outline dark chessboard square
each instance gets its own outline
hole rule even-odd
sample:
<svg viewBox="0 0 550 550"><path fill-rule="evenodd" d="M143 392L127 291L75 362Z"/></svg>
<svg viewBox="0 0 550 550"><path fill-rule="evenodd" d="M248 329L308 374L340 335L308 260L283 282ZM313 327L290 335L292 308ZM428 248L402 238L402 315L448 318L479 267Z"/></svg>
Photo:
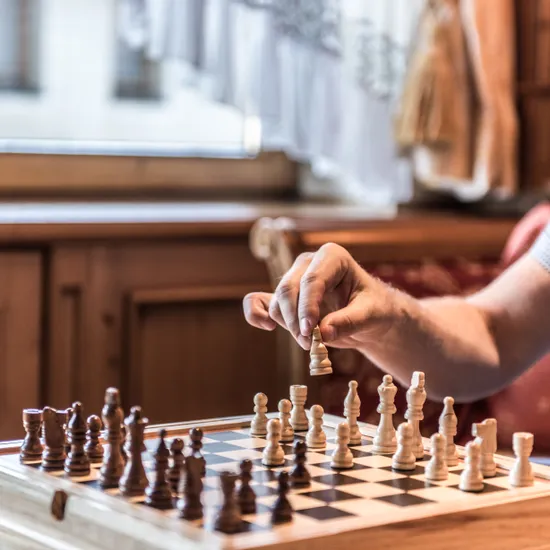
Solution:
<svg viewBox="0 0 550 550"><path fill-rule="evenodd" d="M254 480L260 483L272 482L277 480L278 472L277 470L270 469L266 470L253 470L252 473L253 480Z"/></svg>
<svg viewBox="0 0 550 550"><path fill-rule="evenodd" d="M406 492L410 491L424 488L427 486L427 482L424 480L420 480L415 478L407 477L401 477L403 478L392 479L378 482L378 484L393 487L401 490Z"/></svg>
<svg viewBox="0 0 550 550"><path fill-rule="evenodd" d="M352 467L353 468L341 469L332 468L331 465L330 461L328 461L323 463L315 464L315 466L320 467L320 468L336 472L356 471L371 468L368 466L355 463L354 463Z"/></svg>
<svg viewBox="0 0 550 550"><path fill-rule="evenodd" d="M213 465L236 462L235 461L234 459L215 454L208 454L204 456L207 465Z"/></svg>
<svg viewBox="0 0 550 550"><path fill-rule="evenodd" d="M255 485L251 486L255 493L257 497L262 497L269 496L277 494L277 490L274 488L265 485L259 484L260 485Z"/></svg>
<svg viewBox="0 0 550 550"><path fill-rule="evenodd" d="M214 443L206 443L203 448L205 452L212 453L218 453L239 450L240 447L227 443L223 442L216 442Z"/></svg>
<svg viewBox="0 0 550 550"><path fill-rule="evenodd" d="M347 517L354 517L354 514L328 506L323 506L319 507L300 510L296 511L296 513L321 521L332 520Z"/></svg>
<svg viewBox="0 0 550 550"><path fill-rule="evenodd" d="M435 502L409 493L401 493L399 494L392 495L381 497L376 498L372 500L378 500L393 504L399 506L404 507L417 505L431 503Z"/></svg>
<svg viewBox="0 0 550 550"><path fill-rule="evenodd" d="M226 432L221 432L207 433L205 437L206 437L210 440L221 442L227 441L248 439L254 437L258 436L252 436L248 434L231 431Z"/></svg>
<svg viewBox="0 0 550 550"><path fill-rule="evenodd" d="M305 493L301 493L301 495L313 498L321 501L327 503L356 499L360 497L355 496L338 490L339 489L331 488L333 489L328 489L309 492Z"/></svg>
<svg viewBox="0 0 550 550"><path fill-rule="evenodd" d="M364 483L364 481L356 478L351 477L341 473L333 472L335 473L318 476L314 476L311 480L331 486L335 487L360 483Z"/></svg>

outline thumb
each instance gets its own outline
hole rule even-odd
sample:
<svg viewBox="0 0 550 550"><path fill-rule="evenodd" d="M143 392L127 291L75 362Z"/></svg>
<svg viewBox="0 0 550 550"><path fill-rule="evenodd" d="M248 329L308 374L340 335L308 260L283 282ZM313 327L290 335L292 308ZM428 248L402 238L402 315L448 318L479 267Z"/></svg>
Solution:
<svg viewBox="0 0 550 550"><path fill-rule="evenodd" d="M363 296L353 300L345 307L329 314L324 317L320 325L323 341L328 343L345 337L349 337L365 329L370 323L370 318L371 308L368 300Z"/></svg>

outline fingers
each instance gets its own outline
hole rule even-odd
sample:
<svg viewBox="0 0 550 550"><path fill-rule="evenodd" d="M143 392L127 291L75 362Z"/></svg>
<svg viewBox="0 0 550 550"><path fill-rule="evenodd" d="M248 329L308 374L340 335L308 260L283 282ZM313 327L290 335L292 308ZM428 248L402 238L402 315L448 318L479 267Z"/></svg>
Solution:
<svg viewBox="0 0 550 550"><path fill-rule="evenodd" d="M269 293L259 292L256 292L246 295L243 301L243 309L245 317L248 323L257 328L271 331L276 328L276 322L269 316L269 306L273 295Z"/></svg>
<svg viewBox="0 0 550 550"><path fill-rule="evenodd" d="M333 341L340 340L354 335L361 331L367 330L370 324L376 322L371 317L371 304L367 295L363 293L354 299L345 307L329 314L322 320L320 327L322 337L324 342L329 343Z"/></svg>

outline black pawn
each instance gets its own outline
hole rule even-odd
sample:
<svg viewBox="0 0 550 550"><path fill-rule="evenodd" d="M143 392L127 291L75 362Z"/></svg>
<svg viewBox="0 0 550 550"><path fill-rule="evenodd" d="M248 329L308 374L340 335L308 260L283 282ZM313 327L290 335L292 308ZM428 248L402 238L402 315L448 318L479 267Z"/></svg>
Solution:
<svg viewBox="0 0 550 550"><path fill-rule="evenodd" d="M245 459L240 464L240 486L237 495L238 503L242 514L252 514L256 512L256 495L249 482L252 480L252 469L253 465L251 460Z"/></svg>
<svg viewBox="0 0 550 550"><path fill-rule="evenodd" d="M143 495L148 484L148 481L142 459L142 449L144 438L144 432L145 428L148 423L148 419L143 418L141 407L136 406L131 409L130 415L125 421L128 433L131 439L131 446L124 472L120 479L119 488L122 494L127 497Z"/></svg>
<svg viewBox="0 0 550 550"><path fill-rule="evenodd" d="M283 471L278 474L278 495L272 510L272 523L275 524L286 523L292 521L292 516L293 512L292 507L287 497L287 494L289 490L289 476L287 472Z"/></svg>
<svg viewBox="0 0 550 550"><path fill-rule="evenodd" d="M191 454L195 457L199 459L201 464L201 468L200 473L201 477L206 477L206 462L201 452L203 445L202 441L203 435L203 431L199 428L194 428L190 430L190 438Z"/></svg>
<svg viewBox="0 0 550 550"><path fill-rule="evenodd" d="M20 449L20 461L24 464L36 462L40 461L43 450L43 446L40 440L40 432L42 421L42 411L37 409L23 409L23 423L26 434Z"/></svg>
<svg viewBox="0 0 550 550"><path fill-rule="evenodd" d="M293 488L299 488L308 487L311 482L311 476L306 467L306 463L307 459L306 455L307 451L307 444L301 440L297 440L294 446L294 466L290 474L290 483Z"/></svg>
<svg viewBox="0 0 550 550"><path fill-rule="evenodd" d="M180 483L182 469L184 465L185 456L183 452L184 448L184 441L180 438L176 438L171 442L170 450L172 457L172 464L168 469L166 474L172 493L177 496Z"/></svg>
<svg viewBox="0 0 550 550"><path fill-rule="evenodd" d="M85 451L91 463L101 463L104 455L104 448L100 441L101 421L97 415L90 415L87 420L87 426Z"/></svg>
<svg viewBox="0 0 550 550"><path fill-rule="evenodd" d="M177 505L180 513L180 517L189 520L200 520L203 516L203 508L201 500L201 496L203 487L201 476L201 463L200 459L191 455L185 458L185 467L183 471L181 496Z"/></svg>
<svg viewBox="0 0 550 550"><path fill-rule="evenodd" d="M90 461L85 451L86 435L87 425L83 413L81 402L75 402L72 408L73 413L68 425L68 430L70 445L70 451L65 461L64 470L70 476L87 476L90 472Z"/></svg>
<svg viewBox="0 0 550 550"><path fill-rule="evenodd" d="M146 490L146 496L145 503L154 508L165 510L173 508L172 493L170 486L166 478L166 472L169 462L169 457L170 453L165 443L166 430L162 429L159 435L159 443L153 456L155 461L155 470L154 479Z"/></svg>
<svg viewBox="0 0 550 550"><path fill-rule="evenodd" d="M218 512L216 517L214 526L216 530L228 534L238 532L242 526L242 521L238 504L235 495L235 487L237 475L231 472L220 472L220 479L223 496L223 502L222 506Z"/></svg>
<svg viewBox="0 0 550 550"><path fill-rule="evenodd" d="M43 421L42 426L42 431L44 442L44 449L42 455L41 470L50 471L63 470L66 457L65 448L65 432L64 427L67 423L66 416L66 411L58 411L50 407L44 407L42 414Z"/></svg>

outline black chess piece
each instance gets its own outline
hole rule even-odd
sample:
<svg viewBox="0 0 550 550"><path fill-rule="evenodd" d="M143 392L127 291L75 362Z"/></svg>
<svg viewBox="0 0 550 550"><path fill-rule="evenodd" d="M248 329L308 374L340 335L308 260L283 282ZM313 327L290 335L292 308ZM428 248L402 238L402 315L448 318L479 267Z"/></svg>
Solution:
<svg viewBox="0 0 550 550"><path fill-rule="evenodd" d="M102 443L100 442L101 424L100 418L96 415L90 415L87 420L87 426L85 451L91 463L101 463L104 455L104 449Z"/></svg>
<svg viewBox="0 0 550 550"><path fill-rule="evenodd" d="M198 428L192 428L190 431L190 440L191 454L200 460L201 466L201 477L206 477L206 463L205 459L202 454L201 450L203 446L202 440L203 438L203 433L202 429Z"/></svg>
<svg viewBox="0 0 550 550"><path fill-rule="evenodd" d="M185 458L185 468L182 470L183 474L181 486L181 496L178 501L177 505L180 517L189 520L200 520L203 516L203 508L201 498L203 487L201 476L201 470L202 464L201 459L191 455Z"/></svg>
<svg viewBox="0 0 550 550"><path fill-rule="evenodd" d="M225 471L220 473L220 480L223 497L223 503L216 516L214 527L217 531L229 534L239 532L242 526L242 519L235 495L235 487L237 475L231 472Z"/></svg>
<svg viewBox="0 0 550 550"><path fill-rule="evenodd" d="M289 476L287 472L283 471L278 474L278 495L272 509L272 523L277 524L286 523L292 521L293 509L287 497L289 489Z"/></svg>
<svg viewBox="0 0 550 550"><path fill-rule="evenodd" d="M124 461L121 452L121 438L122 410L119 406L120 400L119 391L114 388L107 388L105 395L105 404L102 410L102 416L103 422L106 428L106 437L108 444L105 450L102 466L100 470L99 484L102 489L115 488L119 486L119 481L122 475L124 468Z"/></svg>
<svg viewBox="0 0 550 550"><path fill-rule="evenodd" d="M237 495L238 503L242 514L252 514L256 512L256 495L250 484L252 477L252 471L253 465L251 460L246 459L240 462L240 486Z"/></svg>
<svg viewBox="0 0 550 550"><path fill-rule="evenodd" d="M50 471L63 470L66 457L65 448L65 432L64 427L67 423L66 416L66 411L58 411L50 407L44 407L42 414L42 427L44 443L44 449L42 455L41 470Z"/></svg>
<svg viewBox="0 0 550 550"><path fill-rule="evenodd" d="M311 476L306 466L307 456L307 444L302 440L297 440L294 445L294 466L290 474L290 483L293 488L299 488L308 487L311 483Z"/></svg>
<svg viewBox="0 0 550 550"><path fill-rule="evenodd" d="M64 468L65 472L70 476L85 476L89 474L91 469L89 459L85 451L86 433L87 428L83 413L81 402L76 402L71 409L73 412L68 425L68 431L70 446L70 451L65 461Z"/></svg>
<svg viewBox="0 0 550 550"><path fill-rule="evenodd" d="M122 421L121 426L121 436L120 451L123 461L126 463L128 459L128 455L130 452L131 444L130 437L124 424ZM124 414L122 408L120 408L121 417L124 419Z"/></svg>
<svg viewBox="0 0 550 550"><path fill-rule="evenodd" d="M174 438L170 446L170 450L172 457L172 464L168 469L166 475L172 492L174 496L177 496L180 483L182 469L184 466L185 457L183 452L184 448L184 441L180 438Z"/></svg>
<svg viewBox="0 0 550 550"><path fill-rule="evenodd" d="M131 440L131 444L128 455L128 459L122 476L119 483L119 488L122 494L127 497L143 495L148 484L148 481L142 459L142 449L144 438L144 432L145 428L148 423L148 419L142 417L142 407L133 406L130 415L125 421L126 428Z"/></svg>
<svg viewBox="0 0 550 550"><path fill-rule="evenodd" d="M43 446L40 440L40 431L42 424L42 411L38 409L23 409L23 423L26 434L20 449L20 461L24 464L34 463L40 461L43 451Z"/></svg>
<svg viewBox="0 0 550 550"><path fill-rule="evenodd" d="M146 495L145 503L154 508L165 510L173 508L172 492L169 484L166 478L166 473L169 462L169 457L170 453L165 442L166 430L162 429L159 434L159 442L156 450L153 456L155 461L154 469L155 473L153 481L145 491Z"/></svg>

